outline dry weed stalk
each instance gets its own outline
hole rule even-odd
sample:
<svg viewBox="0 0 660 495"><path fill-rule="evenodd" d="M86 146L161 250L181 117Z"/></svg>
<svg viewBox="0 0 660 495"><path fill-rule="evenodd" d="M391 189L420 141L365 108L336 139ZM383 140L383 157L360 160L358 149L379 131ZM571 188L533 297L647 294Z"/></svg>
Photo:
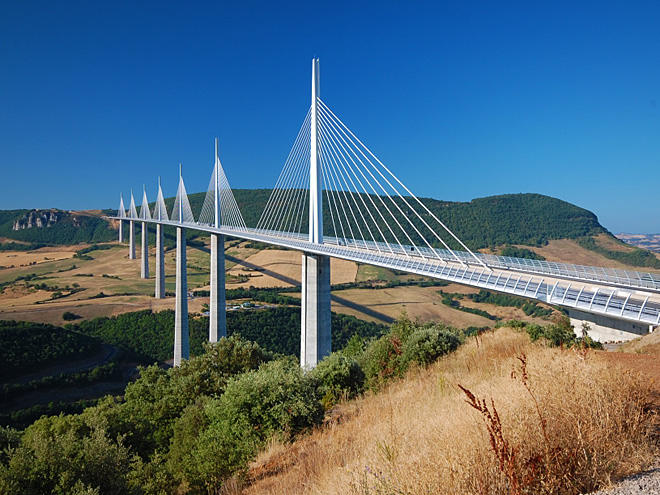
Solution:
<svg viewBox="0 0 660 495"><path fill-rule="evenodd" d="M477 398L471 391L458 384L459 388L464 392L467 397L466 401L469 405L480 413L485 424L489 435L491 448L497 458L500 471L505 475L509 483L509 494L514 495L522 495L526 487L530 486L533 482L538 470L538 466L542 456L537 454L529 458L520 465L518 461L518 449L512 445L504 436L502 424L493 399L489 407L486 400Z"/></svg>

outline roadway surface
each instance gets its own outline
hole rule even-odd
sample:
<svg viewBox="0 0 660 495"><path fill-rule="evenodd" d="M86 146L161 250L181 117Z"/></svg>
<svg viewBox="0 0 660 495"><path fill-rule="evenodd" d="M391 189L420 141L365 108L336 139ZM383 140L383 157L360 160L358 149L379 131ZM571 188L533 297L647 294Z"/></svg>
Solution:
<svg viewBox="0 0 660 495"><path fill-rule="evenodd" d="M649 273L479 254L473 255L469 252L422 248L411 246L396 247L381 243L371 243L360 240L325 237L323 245L309 242L306 235L228 227L216 228L206 224L113 217L117 220L143 222L185 228L266 243L311 254L323 255L453 282L469 286L530 298L551 304L630 321L656 325L660 324L660 275Z"/></svg>

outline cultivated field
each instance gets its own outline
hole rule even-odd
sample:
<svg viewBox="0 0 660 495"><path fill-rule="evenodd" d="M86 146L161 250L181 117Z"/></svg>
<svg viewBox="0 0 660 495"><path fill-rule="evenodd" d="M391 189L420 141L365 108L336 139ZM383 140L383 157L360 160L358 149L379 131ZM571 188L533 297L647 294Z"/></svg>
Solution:
<svg viewBox="0 0 660 495"><path fill-rule="evenodd" d="M128 260L127 246L88 252L93 261L74 257L75 252L85 246L78 245L73 247L45 248L29 252L0 252L0 266L15 266L0 270L0 283L13 281L34 273L39 279L10 283L0 295L0 318L44 322L59 325L63 324L62 313L69 311L85 319L97 316L107 316L144 309L157 311L174 308L173 297L158 301L152 297L154 289L155 249L150 252L150 280L140 280L140 260ZM411 317L424 321L436 320L459 327L492 325L492 321L482 316L458 311L442 304L438 289L452 293L471 293L477 290L455 284L443 288L410 286L374 290L354 289L333 291L332 310L377 322L389 323L405 309ZM295 251L272 249L258 250L246 242L234 240L226 243L227 288L250 287L289 287L299 285L301 274L301 254ZM331 263L332 284L380 280L387 281L406 280L416 277L381 268L333 259ZM623 266L585 249L570 241L551 241L547 247L533 249L551 260L610 266ZM188 282L190 290L209 288L209 245L198 247L188 246ZM464 298L461 306L478 308L505 319L514 318L534 321L519 309L498 307L488 304L478 304ZM174 292L175 249L167 249L166 254L166 291ZM194 298L189 301L190 312L201 312L208 298ZM47 290L33 288L36 284L49 286ZM54 292L59 292L61 297L53 299Z"/></svg>

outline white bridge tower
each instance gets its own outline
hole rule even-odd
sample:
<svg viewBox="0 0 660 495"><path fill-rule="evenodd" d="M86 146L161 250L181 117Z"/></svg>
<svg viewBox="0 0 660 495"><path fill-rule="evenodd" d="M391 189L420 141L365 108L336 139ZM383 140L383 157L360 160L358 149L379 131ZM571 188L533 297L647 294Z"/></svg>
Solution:
<svg viewBox="0 0 660 495"><path fill-rule="evenodd" d="M331 310L330 287L330 260L328 256L305 253L302 256L301 313L301 367L314 367L331 352ZM312 62L311 126L310 153L309 216L309 242L323 245L323 185L318 160L318 105L320 93L319 68L319 61L316 57Z"/></svg>

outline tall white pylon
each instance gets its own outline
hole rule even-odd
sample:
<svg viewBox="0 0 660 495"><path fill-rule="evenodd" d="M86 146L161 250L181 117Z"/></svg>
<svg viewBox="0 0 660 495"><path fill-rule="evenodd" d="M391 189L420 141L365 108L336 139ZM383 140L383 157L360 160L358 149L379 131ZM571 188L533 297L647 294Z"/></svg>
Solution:
<svg viewBox="0 0 660 495"><path fill-rule="evenodd" d="M320 360L331 353L331 315L330 284L330 258L326 256L303 253L302 258L301 311L301 353L300 358L301 366L305 368L315 367ZM320 89L319 72L319 60L315 58L312 63L311 127L310 150L309 219L309 242L323 244L322 202L323 198L322 176L318 166L318 106Z"/></svg>
<svg viewBox="0 0 660 495"><path fill-rule="evenodd" d="M124 239L123 230L123 219L126 215L125 207L123 201L123 196L120 192L120 202L117 216L119 217L118 226L118 231L119 243L123 243Z"/></svg>
<svg viewBox="0 0 660 495"><path fill-rule="evenodd" d="M155 298L160 299L165 298L165 273L163 227L162 223L156 223L156 259L155 276L156 280L155 287ZM167 212L164 201L161 185L161 181L159 176L158 185L158 193L153 218L159 221L168 220Z"/></svg>
<svg viewBox="0 0 660 495"><path fill-rule="evenodd" d="M149 256L148 237L148 225L146 221L143 221L141 227L141 279L149 279L149 264L148 260ZM140 213L140 218L144 220L149 220L151 219L148 201L146 193L146 185L143 185L143 198Z"/></svg>
<svg viewBox="0 0 660 495"><path fill-rule="evenodd" d="M224 235L217 233L211 233L211 242L210 273L209 342L217 342L219 338L226 337L227 333L226 318L225 283ZM216 137L215 143L214 192L214 228L219 229L221 225L220 192L220 174L221 164L218 152L218 140Z"/></svg>
<svg viewBox="0 0 660 495"><path fill-rule="evenodd" d="M135 220L138 216L136 211L135 202L132 189L131 191L131 197L129 211L129 259L133 260L136 259L135 240Z"/></svg>
<svg viewBox="0 0 660 495"><path fill-rule="evenodd" d="M188 310L188 296L186 262L186 230L177 225L176 281L175 324L174 359L174 366L179 366L184 359L189 359L189 333ZM182 173L180 164L179 190L177 195L178 211L175 203L175 209L172 216L177 215L176 219L180 223L184 223L184 205L188 202L183 183ZM188 209L190 209L189 203L187 203Z"/></svg>
<svg viewBox="0 0 660 495"><path fill-rule="evenodd" d="M310 242L322 244L323 240L322 195L322 175L319 170L318 163L318 101L320 96L319 65L319 59L314 58L312 62L311 125L310 164L309 209L309 238Z"/></svg>

